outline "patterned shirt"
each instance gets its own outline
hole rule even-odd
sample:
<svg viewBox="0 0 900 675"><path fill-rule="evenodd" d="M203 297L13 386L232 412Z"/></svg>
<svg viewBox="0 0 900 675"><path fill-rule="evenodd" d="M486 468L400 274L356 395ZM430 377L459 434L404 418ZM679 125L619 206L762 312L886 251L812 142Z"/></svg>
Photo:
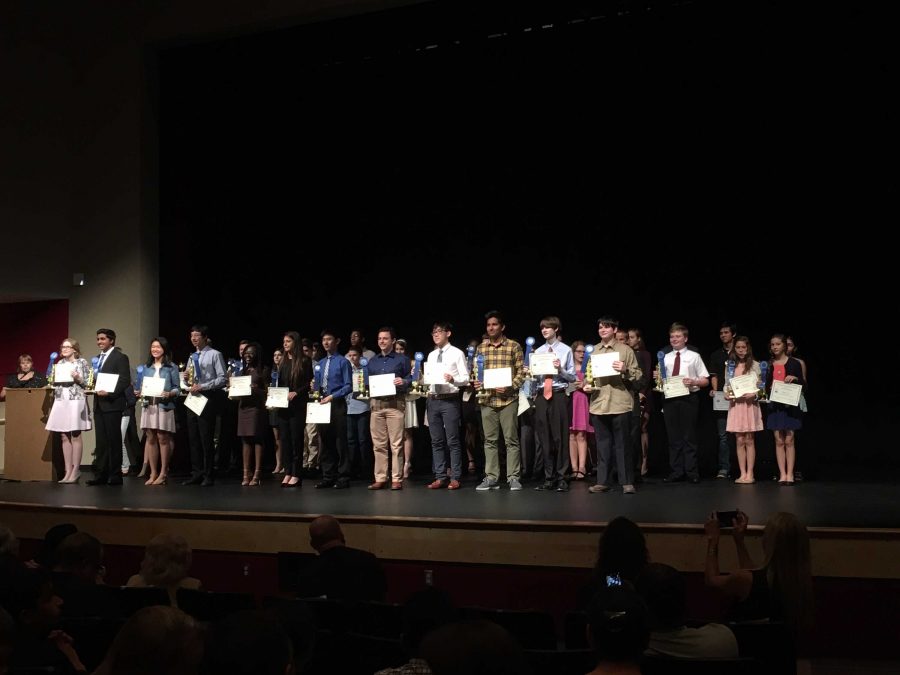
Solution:
<svg viewBox="0 0 900 675"><path fill-rule="evenodd" d="M507 388L505 394L499 394L494 390L487 390L491 392L487 399L482 404L498 409L518 400L518 391L524 380L524 353L520 344L504 336L498 346L488 340L481 343L477 349L477 354L484 354L484 369L508 367L512 369L512 388Z"/></svg>
<svg viewBox="0 0 900 675"><path fill-rule="evenodd" d="M418 658L412 658L409 662L397 668L390 668L379 671L374 675L433 675L427 662Z"/></svg>

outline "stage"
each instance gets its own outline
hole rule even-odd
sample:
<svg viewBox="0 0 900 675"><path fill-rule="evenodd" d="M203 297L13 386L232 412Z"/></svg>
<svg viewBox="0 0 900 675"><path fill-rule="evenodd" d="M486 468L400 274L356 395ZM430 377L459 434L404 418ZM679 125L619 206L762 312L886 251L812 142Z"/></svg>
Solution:
<svg viewBox="0 0 900 675"><path fill-rule="evenodd" d="M605 494L588 494L586 481L573 482L569 493L537 492L527 482L523 491L474 491L475 479L469 479L460 491L426 490L427 475L406 480L403 491L368 491L361 481L347 490L315 489L313 480L304 481L302 489L283 489L274 476L259 487L241 487L235 479L220 480L214 487L170 485L145 487L142 479L126 477L124 487L88 487L83 483L69 486L45 482L0 482L0 519L20 537L38 539L55 522L74 521L108 544L142 546L159 531L176 531L188 537L195 549L273 553L280 551L309 551L305 524L318 514L331 513L344 522L348 539L386 559L582 568L593 565L598 534L609 520L621 515L638 522L647 533L652 557L680 563L685 570L702 571L702 525L709 511L739 508L748 513L751 524L750 548L759 558L759 529L769 513L781 510L797 513L806 523L812 536L814 574L823 576L900 579L900 502L894 482L807 482L786 488L769 481L740 486L723 480L706 480L697 485L650 480L638 485L638 494L626 497L619 489ZM723 546L725 568L731 564L732 546Z"/></svg>

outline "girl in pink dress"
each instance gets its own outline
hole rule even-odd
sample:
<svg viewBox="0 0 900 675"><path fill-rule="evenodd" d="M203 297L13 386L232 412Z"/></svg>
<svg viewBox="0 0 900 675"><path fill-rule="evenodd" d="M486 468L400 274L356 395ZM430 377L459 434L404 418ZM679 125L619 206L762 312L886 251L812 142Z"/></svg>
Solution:
<svg viewBox="0 0 900 675"><path fill-rule="evenodd" d="M571 345L577 379L571 397L572 417L570 423L569 449L573 480L581 480L585 478L588 446L586 433L595 433L589 419L589 398L582 390L584 376L582 372L582 364L585 357L585 343L581 341L576 341Z"/></svg>
<svg viewBox="0 0 900 675"><path fill-rule="evenodd" d="M727 418L726 430L735 434L738 463L741 474L734 482L740 484L754 484L755 444L754 433L763 430L763 421L756 393L747 393L736 399L731 395L730 378L726 380L725 391L731 400ZM735 364L734 377L753 373L758 381L761 375L759 364L753 358L752 349L747 337L739 336L734 340L733 349L729 357Z"/></svg>

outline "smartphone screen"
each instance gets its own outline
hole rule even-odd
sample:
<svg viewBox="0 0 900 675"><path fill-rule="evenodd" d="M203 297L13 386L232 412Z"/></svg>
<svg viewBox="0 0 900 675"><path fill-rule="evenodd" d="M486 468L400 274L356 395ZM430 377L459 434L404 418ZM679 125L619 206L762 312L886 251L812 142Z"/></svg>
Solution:
<svg viewBox="0 0 900 675"><path fill-rule="evenodd" d="M608 587L621 586L622 584L619 574L613 576L609 575L606 576L606 583Z"/></svg>

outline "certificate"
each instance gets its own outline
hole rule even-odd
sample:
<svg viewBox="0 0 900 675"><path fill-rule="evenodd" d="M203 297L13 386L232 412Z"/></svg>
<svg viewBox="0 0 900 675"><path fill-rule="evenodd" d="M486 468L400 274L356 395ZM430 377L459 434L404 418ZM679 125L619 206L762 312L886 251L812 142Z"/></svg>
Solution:
<svg viewBox="0 0 900 675"><path fill-rule="evenodd" d="M552 364L554 361L559 359L558 355L551 353L535 353L530 356L530 370L531 374L536 376L551 375L556 375L560 370Z"/></svg>
<svg viewBox="0 0 900 675"><path fill-rule="evenodd" d="M520 415L528 411L532 406L531 402L525 394L525 393L520 390L518 398L518 406L517 415Z"/></svg>
<svg viewBox="0 0 900 675"><path fill-rule="evenodd" d="M755 394L758 390L758 377L756 373L749 373L747 374L735 377L730 380L731 389L734 397L739 398L746 394Z"/></svg>
<svg viewBox="0 0 900 675"><path fill-rule="evenodd" d="M666 399L684 396L690 394L690 390L683 382L685 376L680 375L678 376L671 376L664 381L664 395Z"/></svg>
<svg viewBox="0 0 900 675"><path fill-rule="evenodd" d="M798 406L800 401L800 397L802 390L802 385L790 383L785 383L777 380L773 382L771 392L769 398L770 401L780 403L791 406Z"/></svg>
<svg viewBox="0 0 900 675"><path fill-rule="evenodd" d="M428 385L448 384L443 376L448 372L447 364L432 362L425 362L424 367L424 382Z"/></svg>
<svg viewBox="0 0 900 675"><path fill-rule="evenodd" d="M598 354L592 354L590 358L590 362L593 378L598 378L616 376L622 375L612 367L613 362L621 359L620 355L615 351Z"/></svg>
<svg viewBox="0 0 900 675"><path fill-rule="evenodd" d="M369 375L369 389L370 397L377 397L394 396L397 392L394 382L396 375L389 373L380 375Z"/></svg>
<svg viewBox="0 0 900 675"><path fill-rule="evenodd" d="M158 377L146 377L142 380L141 395L143 397L160 397L164 390L165 379Z"/></svg>
<svg viewBox="0 0 900 675"><path fill-rule="evenodd" d="M185 400L185 406L197 415L201 415L208 401L208 400L203 394L189 394Z"/></svg>
<svg viewBox="0 0 900 675"><path fill-rule="evenodd" d="M236 397L251 396L251 376L231 376L229 382L229 397L233 398Z"/></svg>
<svg viewBox="0 0 900 675"><path fill-rule="evenodd" d="M98 373L96 379L94 387L95 391L100 391L113 392L115 389L119 378L119 374L105 373Z"/></svg>
<svg viewBox="0 0 900 675"><path fill-rule="evenodd" d="M307 404L306 421L307 424L330 424L331 402L325 403L323 404L312 401Z"/></svg>
<svg viewBox="0 0 900 675"><path fill-rule="evenodd" d="M512 369L509 367L503 367L501 368L495 368L485 369L483 385L485 389L494 389L512 386Z"/></svg>
<svg viewBox="0 0 900 675"><path fill-rule="evenodd" d="M72 362L65 361L54 365L54 384L72 383L74 381L72 373L75 368L75 364Z"/></svg>
<svg viewBox="0 0 900 675"><path fill-rule="evenodd" d="M730 402L726 395L724 391L717 391L714 393L713 406L713 411L728 411L730 408Z"/></svg>
<svg viewBox="0 0 900 675"><path fill-rule="evenodd" d="M267 399L265 404L266 408L289 408L289 403L288 396L290 389L287 387L269 387L267 391Z"/></svg>

